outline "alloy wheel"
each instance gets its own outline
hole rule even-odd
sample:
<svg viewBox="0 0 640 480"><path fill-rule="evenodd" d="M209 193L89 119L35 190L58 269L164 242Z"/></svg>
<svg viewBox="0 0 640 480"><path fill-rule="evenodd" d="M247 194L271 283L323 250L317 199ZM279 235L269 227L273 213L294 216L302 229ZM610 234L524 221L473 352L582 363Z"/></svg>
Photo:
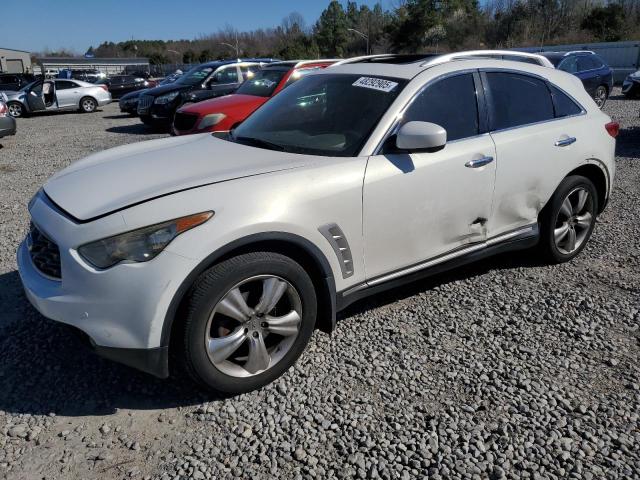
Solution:
<svg viewBox="0 0 640 480"><path fill-rule="evenodd" d="M93 100L89 99L85 99L82 103L82 107L85 112L92 112L95 108L95 103Z"/></svg>
<svg viewBox="0 0 640 480"><path fill-rule="evenodd" d="M605 87L601 86L599 86L596 90L594 96L595 103L596 103L599 108L603 107L606 101L607 97L607 92Z"/></svg>
<svg viewBox="0 0 640 480"><path fill-rule="evenodd" d="M7 106L9 115L15 118L20 117L22 114L22 106L19 104L15 103L11 103Z"/></svg>
<svg viewBox="0 0 640 480"><path fill-rule="evenodd" d="M293 346L300 329L302 318L302 305L299 293L288 281L276 275L260 275L246 279L232 287L213 308L208 321L205 338L205 346L209 359L218 370L232 377L247 377L263 373L279 362Z"/></svg>
<svg viewBox="0 0 640 480"><path fill-rule="evenodd" d="M593 197L585 187L577 187L567 195L562 203L557 215L554 231L554 239L556 247L560 252L566 255L573 253L581 247L588 235L595 216Z"/></svg>

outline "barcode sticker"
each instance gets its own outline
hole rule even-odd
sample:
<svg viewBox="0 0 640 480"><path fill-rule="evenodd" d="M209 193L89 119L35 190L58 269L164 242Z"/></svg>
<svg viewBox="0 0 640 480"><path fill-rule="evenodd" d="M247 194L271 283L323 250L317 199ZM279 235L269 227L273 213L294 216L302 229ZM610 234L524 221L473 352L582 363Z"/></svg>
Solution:
<svg viewBox="0 0 640 480"><path fill-rule="evenodd" d="M368 88L385 92L391 92L398 84L398 83L383 79L378 78L366 77L361 77L351 85L359 87Z"/></svg>

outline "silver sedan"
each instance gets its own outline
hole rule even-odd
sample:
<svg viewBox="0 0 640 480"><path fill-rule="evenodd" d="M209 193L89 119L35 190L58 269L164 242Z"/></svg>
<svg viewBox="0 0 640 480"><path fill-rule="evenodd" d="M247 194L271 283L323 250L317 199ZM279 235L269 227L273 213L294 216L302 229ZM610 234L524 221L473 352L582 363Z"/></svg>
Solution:
<svg viewBox="0 0 640 480"><path fill-rule="evenodd" d="M77 80L55 79L53 80L38 80L27 85L18 91L12 92L4 92L7 97L7 105L9 113L12 117L20 117L30 113L42 111L77 110L88 113L95 111L98 106L106 105L112 101L111 95L105 85L97 85Z"/></svg>

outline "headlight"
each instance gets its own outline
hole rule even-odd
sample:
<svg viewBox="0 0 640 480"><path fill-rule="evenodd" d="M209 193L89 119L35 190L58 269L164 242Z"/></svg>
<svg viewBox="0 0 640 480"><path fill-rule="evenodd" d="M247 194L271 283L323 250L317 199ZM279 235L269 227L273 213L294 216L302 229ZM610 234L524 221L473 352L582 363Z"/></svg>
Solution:
<svg viewBox="0 0 640 480"><path fill-rule="evenodd" d="M182 233L205 222L213 216L214 212L209 211L176 219L92 242L79 247L78 251L83 258L95 267L102 269L108 268L122 261L135 262L145 262L154 258L175 238Z"/></svg>
<svg viewBox="0 0 640 480"><path fill-rule="evenodd" d="M166 104L170 102L176 98L180 93L179 91L174 91L160 96L155 99L154 103L157 104Z"/></svg>
<svg viewBox="0 0 640 480"><path fill-rule="evenodd" d="M198 129L203 129L212 126L216 125L226 118L226 115L221 113L216 113L212 114L205 115L201 120L198 125Z"/></svg>

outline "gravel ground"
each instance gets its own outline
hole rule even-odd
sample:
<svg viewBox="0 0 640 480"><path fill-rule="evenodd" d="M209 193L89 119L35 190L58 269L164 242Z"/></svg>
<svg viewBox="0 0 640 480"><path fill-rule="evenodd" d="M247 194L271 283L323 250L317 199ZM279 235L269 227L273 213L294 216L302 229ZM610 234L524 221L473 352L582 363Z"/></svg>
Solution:
<svg viewBox="0 0 640 480"><path fill-rule="evenodd" d="M537 264L526 252L499 257L353 305L342 317L332 337L317 332L296 366L277 382L257 392L227 399L206 396L179 379L161 381L91 355L62 327L44 319L30 307L20 287L14 256L28 223L26 203L39 186L54 172L91 152L153 137L136 119L120 116L113 104L92 115L62 114L20 119L18 136L0 141L0 170L0 478L166 479L243 478L491 478L564 478L587 479L640 478L640 222L640 101L625 100L616 91L605 110L620 123L615 192L585 252L571 263L552 267Z"/></svg>

